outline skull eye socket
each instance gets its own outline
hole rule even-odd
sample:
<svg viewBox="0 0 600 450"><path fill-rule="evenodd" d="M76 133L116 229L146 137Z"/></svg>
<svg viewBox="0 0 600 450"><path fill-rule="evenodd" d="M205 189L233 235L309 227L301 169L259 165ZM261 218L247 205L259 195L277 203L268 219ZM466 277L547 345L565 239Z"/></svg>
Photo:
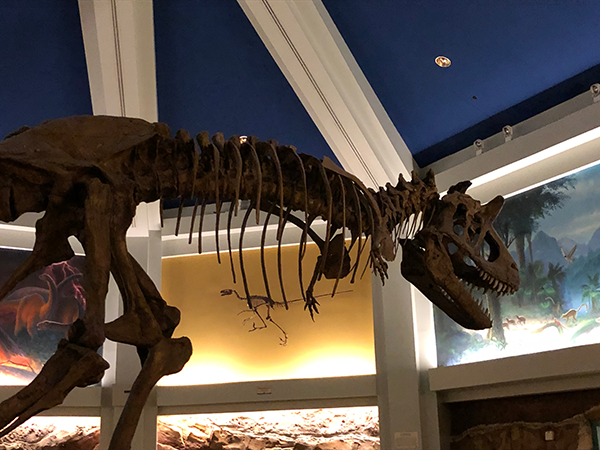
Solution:
<svg viewBox="0 0 600 450"><path fill-rule="evenodd" d="M452 255L458 251L458 247L453 243L452 242L448 243L447 247L450 255Z"/></svg>
<svg viewBox="0 0 600 450"><path fill-rule="evenodd" d="M488 242L484 240L484 241L482 244L482 255L485 259L489 261L490 251L490 246Z"/></svg>
<svg viewBox="0 0 600 450"><path fill-rule="evenodd" d="M473 231L469 229L470 242L472 247L474 247L478 244L480 237L480 229Z"/></svg>
<svg viewBox="0 0 600 450"><path fill-rule="evenodd" d="M486 233L482 246L483 254L484 258L489 262L493 262L499 257L500 253L500 249L498 244L492 237L489 233Z"/></svg>
<svg viewBox="0 0 600 450"><path fill-rule="evenodd" d="M453 230L456 235L460 237L464 235L465 231L466 221L467 207L463 204L458 204L454 213L453 218L454 225L453 226Z"/></svg>
<svg viewBox="0 0 600 450"><path fill-rule="evenodd" d="M464 226L466 223L466 219L467 209L465 205L461 203L462 204L458 204L454 213L453 218L454 223L460 224Z"/></svg>

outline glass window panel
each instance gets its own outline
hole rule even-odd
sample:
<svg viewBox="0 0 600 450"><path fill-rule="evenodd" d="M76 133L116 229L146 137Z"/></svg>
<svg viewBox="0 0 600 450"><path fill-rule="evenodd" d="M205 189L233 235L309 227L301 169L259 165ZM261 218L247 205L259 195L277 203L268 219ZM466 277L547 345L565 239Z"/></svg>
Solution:
<svg viewBox="0 0 600 450"><path fill-rule="evenodd" d="M439 309L434 312L439 366L443 366L501 358L600 342L600 204L598 197L600 190L600 166L595 166L507 199L503 209L495 223L495 228L508 247L519 267L521 280L520 290L513 295L499 298L489 293L475 292L491 312L495 324L490 330L474 331L463 329L451 321Z"/></svg>
<svg viewBox="0 0 600 450"><path fill-rule="evenodd" d="M182 310L182 320L175 333L190 337L194 347L194 354L181 373L161 379L162 385L201 384L274 379L305 378L374 374L375 370L371 294L371 276L368 270L361 280L360 275L367 258L363 255L355 284L350 283L349 277L340 281L335 297L330 297L335 280L322 280L316 284L315 294L320 304L318 314L313 322L304 307L298 279L298 245L281 248L284 284L290 311L284 309L277 273L277 248L269 248L265 250L273 307L267 307L265 297L254 297L260 317L247 306L243 285L240 276L238 251L232 253L236 268L237 284L233 283L227 252L221 254L223 263L219 265L214 254L177 257L163 259L162 292L166 301ZM265 296L259 250L248 250L243 252L245 268L251 294ZM304 260L304 287L309 283L318 253L318 246L309 243ZM266 319L270 315L272 322Z"/></svg>

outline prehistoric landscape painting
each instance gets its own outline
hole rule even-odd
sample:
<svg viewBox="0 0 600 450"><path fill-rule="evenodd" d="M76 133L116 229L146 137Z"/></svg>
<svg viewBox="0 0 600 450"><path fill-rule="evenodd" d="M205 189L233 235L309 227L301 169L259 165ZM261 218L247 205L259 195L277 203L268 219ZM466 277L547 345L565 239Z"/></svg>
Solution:
<svg viewBox="0 0 600 450"><path fill-rule="evenodd" d="M69 327L74 321L83 316L85 309L85 295L82 284L83 257L75 257L67 261L54 264L29 276L0 302L0 385L21 385L29 383L41 369L43 365L56 350L58 342L65 337ZM30 253L29 251L0 248L0 257L2 261L0 268L0 285L4 283L18 266L26 260Z"/></svg>
<svg viewBox="0 0 600 450"><path fill-rule="evenodd" d="M492 293L475 292L489 309L494 323L492 329L481 331L467 330L455 324L439 310L435 310L435 318L438 365L444 366L499 358L600 342L600 203L597 196L600 191L600 165L585 170L524 192L508 199L494 226L512 254L519 267L522 287L513 295L499 298Z"/></svg>
<svg viewBox="0 0 600 450"><path fill-rule="evenodd" d="M190 449L267 449L336 449L379 450L379 428L377 407L352 407L350 408L336 408L232 413L162 416L158 419L158 443L161 448Z"/></svg>

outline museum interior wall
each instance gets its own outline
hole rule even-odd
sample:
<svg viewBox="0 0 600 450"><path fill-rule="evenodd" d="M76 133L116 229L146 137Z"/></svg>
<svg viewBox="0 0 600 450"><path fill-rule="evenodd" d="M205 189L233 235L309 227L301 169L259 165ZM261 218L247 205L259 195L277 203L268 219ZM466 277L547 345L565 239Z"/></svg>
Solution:
<svg viewBox="0 0 600 450"><path fill-rule="evenodd" d="M232 273L228 257L224 251L222 264L217 263L215 254L164 258L163 263L162 292L166 301L182 310L182 321L175 333L190 337L194 346L194 355L181 373L163 378L163 385L199 384L280 379L319 378L335 376L366 375L375 373L375 359L373 341L373 320L371 300L371 280L369 275L358 277L355 283L350 283L350 279L341 279L332 298L335 280L322 280L314 293L320 304L319 313L313 320L304 308L298 275L298 245L281 247L281 265L286 268L282 279L289 310L283 304L277 268L277 248L268 248L265 252L266 267L271 291L276 303L271 304L265 296L259 249L244 251L244 265L250 293L263 293L251 299L257 311L249 309L243 284L240 279L239 251L232 251L234 269L237 274L237 283L233 284ZM304 257L303 284L308 284L312 275L313 264L319 253L316 244L310 244Z"/></svg>
<svg viewBox="0 0 600 450"><path fill-rule="evenodd" d="M429 371L430 388L437 392L446 441L446 448L465 449L561 448L586 449L598 448L596 424L598 373L597 353L598 347L596 299L598 270L596 243L598 226L595 199L599 190L597 159L599 144L593 139L581 147L533 164L530 168L507 172L480 190L509 196L495 226L519 267L522 287L515 294L501 299L480 292L482 302L488 306L496 325L483 333L468 331L449 323L439 311L434 311L436 332L437 368ZM584 159L585 163L571 164L568 157ZM469 170L467 162L461 170Z"/></svg>
<svg viewBox="0 0 600 450"><path fill-rule="evenodd" d="M266 248L265 260L274 302L265 300L260 250L249 248L244 255L244 267L256 312L248 309L238 251L231 251L236 280L234 284L227 246L221 244L221 265L216 264L216 255L210 245L215 233L206 233L206 254L196 255L171 250L179 246L171 236L173 219L167 217L162 242L158 231L129 237L133 253L159 282L165 299L182 310L183 321L176 333L191 336L196 352L182 373L163 379L145 412L141 434L158 440L161 449L180 448L332 448L362 450L379 448L380 419L396 406L421 425L392 431L395 442L408 448L505 449L530 448L597 448L600 363L596 355L600 348L599 224L596 198L600 169L593 164L600 148L595 141L583 149L573 148L570 158L577 167L567 167L557 155L552 181L531 186L531 182L549 163L545 160L492 182L473 187L473 195L487 190L511 195L497 223L497 230L518 263L521 274L521 290L500 300L480 292L496 321L492 330L475 332L462 329L429 306L423 307L418 292L404 299L410 311L383 316L376 312L380 289L368 271L353 284L342 279L333 298L334 279L317 284L320 313L313 321L302 307L298 276L298 245ZM0 306L0 392L7 395L32 378L69 325L85 311L85 294L79 284L82 255L45 269L28 277ZM128 385L139 364L133 350L107 344L102 353L114 366L100 385L76 391L52 413L75 421L30 424L3 439L14 448L96 448L123 403ZM0 228L1 279L5 279L19 261L26 257L32 241L32 220L15 228ZM387 325L410 320L409 339L389 344L385 354L377 342L384 320ZM417 392L414 402L408 394L382 410L382 404L392 398L393 380ZM405 346L413 346L413 361L403 367L404 380L384 372L396 363L411 358ZM310 244L304 259L303 282L309 282L317 250ZM280 292L277 258L282 260L282 281L290 307L286 312ZM116 314L118 298L113 289L108 301L111 314ZM420 388L414 389L404 381L414 375L420 379ZM384 294L396 302L404 291L388 292ZM383 365L381 354L390 355L396 346L397 354ZM383 376L388 376L387 392L381 388ZM497 188L513 176L509 187ZM396 275L387 284L393 288ZM424 324L431 320L431 332Z"/></svg>

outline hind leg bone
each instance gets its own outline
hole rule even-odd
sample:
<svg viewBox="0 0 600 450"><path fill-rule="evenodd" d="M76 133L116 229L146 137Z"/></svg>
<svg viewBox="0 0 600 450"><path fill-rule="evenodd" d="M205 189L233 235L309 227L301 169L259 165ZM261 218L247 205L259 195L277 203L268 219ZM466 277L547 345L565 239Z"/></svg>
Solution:
<svg viewBox="0 0 600 450"><path fill-rule="evenodd" d="M162 337L162 330L155 317L144 292L139 282L138 274L144 270L140 268L136 269L137 262L127 251L125 231L119 231L112 233L110 246L112 253L112 271L122 296L124 304L124 314L116 320L105 325L105 330L107 338L114 341L142 347L151 347L157 344Z"/></svg>
<svg viewBox="0 0 600 450"><path fill-rule="evenodd" d="M159 327L161 335L159 341L155 343L151 341L136 345L142 362L142 368L132 387L123 411L115 429L110 443L109 450L129 450L143 409L149 395L154 386L163 376L179 372L192 355L192 348L190 340L185 337L174 339L170 338L179 322L180 314L178 309L167 305L163 299L150 278L143 269L131 255L127 253L128 265L135 275L133 280L123 277L123 272L113 267L113 273L117 274L116 279L120 289L124 294L124 300L134 311L149 311L155 324ZM129 343L136 341L143 342L138 338L136 328L122 330L117 334L107 330L107 337L118 342ZM125 298L131 292L137 292L135 299ZM124 335L128 331L132 335ZM117 264L113 260L113 266Z"/></svg>

